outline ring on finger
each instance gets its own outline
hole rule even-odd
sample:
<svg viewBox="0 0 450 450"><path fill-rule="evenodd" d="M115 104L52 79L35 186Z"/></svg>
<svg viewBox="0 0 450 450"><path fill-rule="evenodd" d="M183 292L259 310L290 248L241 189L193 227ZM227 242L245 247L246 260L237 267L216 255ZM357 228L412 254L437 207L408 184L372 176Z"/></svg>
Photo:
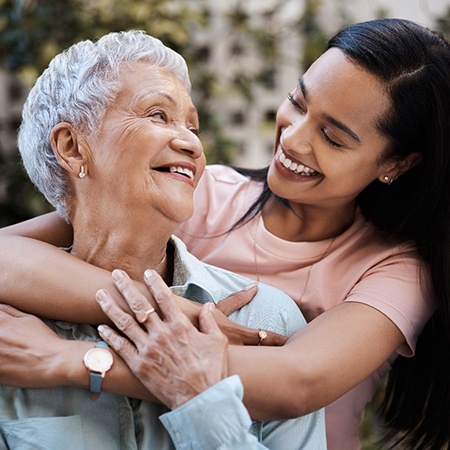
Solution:
<svg viewBox="0 0 450 450"><path fill-rule="evenodd" d="M156 311L155 310L153 307L145 311L138 311L135 315L137 321L142 324L146 322L148 319L149 315Z"/></svg>
<svg viewBox="0 0 450 450"><path fill-rule="evenodd" d="M262 343L267 337L267 332L261 329L259 329L258 334L258 336L260 340L258 344L258 346L262 344Z"/></svg>

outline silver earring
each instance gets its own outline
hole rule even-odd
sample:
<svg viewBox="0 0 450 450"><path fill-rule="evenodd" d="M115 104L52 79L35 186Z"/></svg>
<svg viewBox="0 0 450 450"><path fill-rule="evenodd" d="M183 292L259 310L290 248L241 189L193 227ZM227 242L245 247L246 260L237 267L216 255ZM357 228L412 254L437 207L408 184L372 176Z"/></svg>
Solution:
<svg viewBox="0 0 450 450"><path fill-rule="evenodd" d="M79 173L79 178L82 179L84 178L86 174L85 175L84 166L81 166L81 169Z"/></svg>

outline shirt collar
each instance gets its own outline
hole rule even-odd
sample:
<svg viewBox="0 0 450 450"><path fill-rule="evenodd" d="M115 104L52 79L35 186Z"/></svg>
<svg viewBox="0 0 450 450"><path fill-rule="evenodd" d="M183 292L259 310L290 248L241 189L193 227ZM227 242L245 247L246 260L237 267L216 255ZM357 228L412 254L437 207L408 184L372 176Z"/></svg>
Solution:
<svg viewBox="0 0 450 450"><path fill-rule="evenodd" d="M213 278L207 268L207 266L187 251L185 244L178 238L172 235L171 242L174 248L174 266L173 285L171 289L174 293L183 297L202 303L209 301L216 303L221 297L221 289L217 282Z"/></svg>

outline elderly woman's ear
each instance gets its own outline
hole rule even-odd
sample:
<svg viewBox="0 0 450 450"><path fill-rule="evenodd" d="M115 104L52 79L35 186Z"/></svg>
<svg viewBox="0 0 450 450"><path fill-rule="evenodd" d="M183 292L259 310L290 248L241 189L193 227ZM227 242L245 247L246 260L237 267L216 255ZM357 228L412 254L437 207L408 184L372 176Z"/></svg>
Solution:
<svg viewBox="0 0 450 450"><path fill-rule="evenodd" d="M52 129L50 139L52 148L56 158L61 167L75 177L79 177L81 173L85 176L87 169L87 156L85 153L85 148L80 144L83 140L76 129L69 123L65 122L61 122Z"/></svg>

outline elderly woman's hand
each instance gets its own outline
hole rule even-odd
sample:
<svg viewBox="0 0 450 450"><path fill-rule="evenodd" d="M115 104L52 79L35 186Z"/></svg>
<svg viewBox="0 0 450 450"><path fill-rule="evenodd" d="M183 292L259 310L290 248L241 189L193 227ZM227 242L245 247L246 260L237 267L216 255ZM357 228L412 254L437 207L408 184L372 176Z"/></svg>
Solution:
<svg viewBox="0 0 450 450"><path fill-rule="evenodd" d="M227 353L228 341L215 322L212 312L215 306L211 303L203 305L199 317L199 331L178 308L174 295L158 275L152 271L146 271L146 282L160 309L161 319L147 300L133 286L125 272L117 270L112 274L117 287L124 297L136 317L130 315L122 310L105 290L97 291L97 300L104 311L124 336L105 325L99 327L100 335L126 362L135 376L162 402L173 410L227 376Z"/></svg>

